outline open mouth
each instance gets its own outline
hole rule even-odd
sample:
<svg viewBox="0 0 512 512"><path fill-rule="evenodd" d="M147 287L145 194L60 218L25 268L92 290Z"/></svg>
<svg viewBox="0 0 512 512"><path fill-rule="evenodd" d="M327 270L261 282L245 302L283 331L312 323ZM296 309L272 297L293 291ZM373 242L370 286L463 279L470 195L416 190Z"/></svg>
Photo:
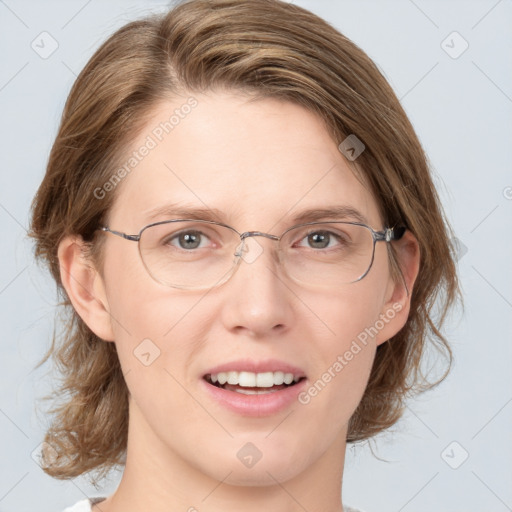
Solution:
<svg viewBox="0 0 512 512"><path fill-rule="evenodd" d="M269 372L259 373L230 371L216 374L206 374L203 378L210 384L216 387L235 392L247 395L255 395L273 393L293 386L305 379L305 376L293 375L292 373L276 372Z"/></svg>

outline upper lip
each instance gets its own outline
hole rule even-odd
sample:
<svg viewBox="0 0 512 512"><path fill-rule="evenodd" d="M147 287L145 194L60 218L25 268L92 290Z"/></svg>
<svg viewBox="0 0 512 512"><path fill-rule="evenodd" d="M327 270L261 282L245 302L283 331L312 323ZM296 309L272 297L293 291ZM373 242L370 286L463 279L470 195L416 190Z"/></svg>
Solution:
<svg viewBox="0 0 512 512"><path fill-rule="evenodd" d="M281 371L284 373L291 373L296 377L304 377L306 376L303 370L286 362L275 359L269 359L258 361L250 359L243 359L224 363L207 370L203 376L210 374L217 374L223 372L235 371L239 372L244 371L255 373L276 372Z"/></svg>

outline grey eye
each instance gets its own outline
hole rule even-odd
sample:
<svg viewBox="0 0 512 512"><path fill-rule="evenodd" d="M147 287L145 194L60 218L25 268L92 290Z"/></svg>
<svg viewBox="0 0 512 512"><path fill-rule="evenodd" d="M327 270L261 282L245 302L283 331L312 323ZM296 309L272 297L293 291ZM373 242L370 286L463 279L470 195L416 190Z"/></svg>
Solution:
<svg viewBox="0 0 512 512"><path fill-rule="evenodd" d="M190 230L188 231L184 231L167 238L164 243L186 250L190 250L199 248L204 247L208 240L208 237L199 231L194 231Z"/></svg>
<svg viewBox="0 0 512 512"><path fill-rule="evenodd" d="M328 247L330 242L331 236L328 232L323 231L321 232L316 232L308 235L307 239L310 246L316 248L324 248Z"/></svg>

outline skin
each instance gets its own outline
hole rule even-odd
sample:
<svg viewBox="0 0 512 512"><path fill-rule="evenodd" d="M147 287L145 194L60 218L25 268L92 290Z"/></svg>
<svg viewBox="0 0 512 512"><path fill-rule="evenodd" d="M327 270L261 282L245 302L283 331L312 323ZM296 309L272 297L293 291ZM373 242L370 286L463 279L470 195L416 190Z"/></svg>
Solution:
<svg viewBox="0 0 512 512"><path fill-rule="evenodd" d="M386 243L377 243L374 265L363 280L335 289L321 290L297 284L284 276L273 258L273 240L257 238L264 252L252 263L243 262L228 283L207 292L178 290L159 284L148 275L140 259L136 243L106 233L103 276L80 253L77 237L64 238L58 250L63 282L75 308L90 328L106 342L115 342L130 395L127 464L118 490L106 500L93 508L104 512L239 511L279 510L285 512L309 510L342 511L341 490L348 423L365 390L377 346L392 337L406 323L411 299L402 283L395 283L390 275ZM149 222L145 212L157 206L175 202L187 206L216 208L224 214L222 220L240 232L258 230L279 235L292 224L291 218L304 209L346 204L364 213L373 229L383 228L374 197L356 178L319 118L298 105L271 99L252 101L239 93L218 91L207 94L193 94L199 104L121 182L107 225L133 235ZM401 308L324 389L306 405L294 402L287 410L267 417L249 418L235 414L212 401L199 386L202 376L212 366L242 358L262 359L277 358L302 368L312 384L349 348L352 340L394 306ZM408 288L412 290L419 263L418 243L409 231L395 246ZM154 116L132 148L139 148L153 128L184 103L184 98L156 105ZM162 351L152 365L144 366L134 355L135 348L147 337ZM248 441L257 446L263 456L253 468L246 468L235 455Z"/></svg>

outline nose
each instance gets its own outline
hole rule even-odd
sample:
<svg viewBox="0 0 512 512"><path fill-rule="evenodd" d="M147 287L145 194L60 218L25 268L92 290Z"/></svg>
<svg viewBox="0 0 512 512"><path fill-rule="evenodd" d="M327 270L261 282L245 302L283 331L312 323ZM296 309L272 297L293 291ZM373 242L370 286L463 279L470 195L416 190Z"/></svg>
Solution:
<svg viewBox="0 0 512 512"><path fill-rule="evenodd" d="M294 315L293 298L293 293L279 268L273 240L260 237L247 237L245 241L245 249L238 267L234 274L222 288L222 321L226 329L232 332L240 333L255 337L262 337L284 332L291 327Z"/></svg>

